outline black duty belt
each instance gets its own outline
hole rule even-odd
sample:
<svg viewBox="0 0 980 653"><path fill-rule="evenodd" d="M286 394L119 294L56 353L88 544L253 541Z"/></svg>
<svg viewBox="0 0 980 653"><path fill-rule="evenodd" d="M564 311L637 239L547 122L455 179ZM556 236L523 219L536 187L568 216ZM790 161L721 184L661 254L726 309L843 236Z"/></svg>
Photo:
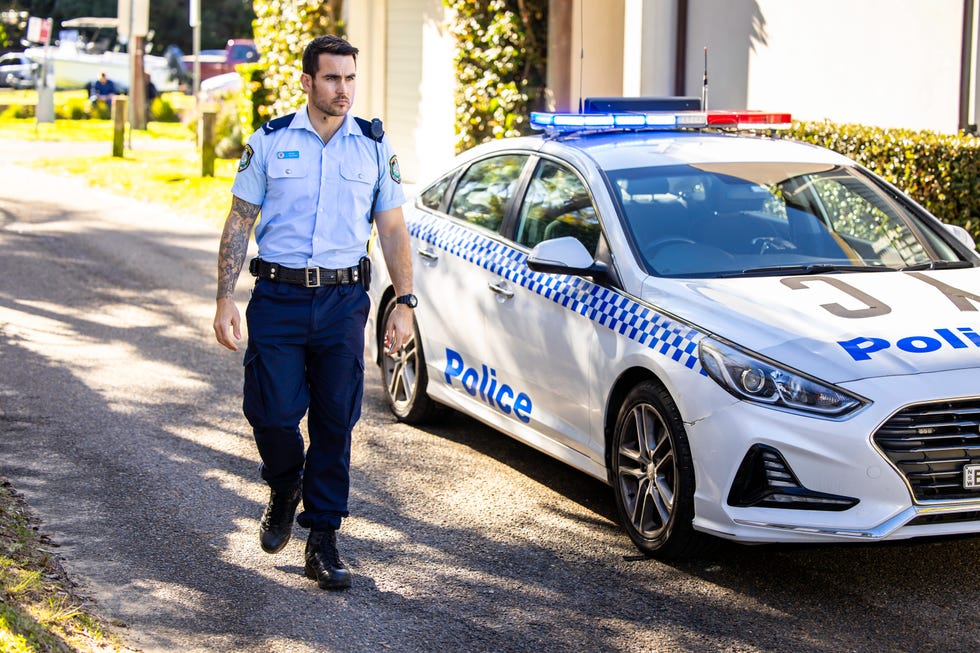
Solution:
<svg viewBox="0 0 980 653"><path fill-rule="evenodd" d="M264 279L312 288L330 285L344 285L355 284L360 281L359 268L355 266L336 270L316 267L301 268L297 269L285 267L278 264L255 258L250 261L249 270L252 275Z"/></svg>

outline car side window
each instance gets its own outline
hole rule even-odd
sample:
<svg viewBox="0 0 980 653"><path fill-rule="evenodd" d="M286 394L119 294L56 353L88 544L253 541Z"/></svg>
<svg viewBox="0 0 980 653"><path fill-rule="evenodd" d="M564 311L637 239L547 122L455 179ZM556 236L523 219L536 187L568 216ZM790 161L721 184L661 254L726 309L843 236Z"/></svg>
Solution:
<svg viewBox="0 0 980 653"><path fill-rule="evenodd" d="M434 210L441 209L443 198L451 183L455 173L451 173L438 180L422 192L419 197L422 205Z"/></svg>
<svg viewBox="0 0 980 653"><path fill-rule="evenodd" d="M494 231L498 231L503 221L508 202L514 193L528 155L506 154L477 161L464 173L458 183L448 212L452 216Z"/></svg>
<svg viewBox="0 0 980 653"><path fill-rule="evenodd" d="M530 248L542 241L565 236L572 236L578 239L590 253L595 254L601 231L595 209L585 185L571 169L549 160L541 160L530 183L522 206L516 233L517 242Z"/></svg>

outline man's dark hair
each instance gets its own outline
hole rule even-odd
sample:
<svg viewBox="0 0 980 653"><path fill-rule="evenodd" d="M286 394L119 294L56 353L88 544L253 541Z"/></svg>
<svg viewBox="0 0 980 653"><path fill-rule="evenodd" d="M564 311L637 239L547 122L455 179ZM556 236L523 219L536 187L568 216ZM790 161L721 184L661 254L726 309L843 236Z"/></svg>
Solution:
<svg viewBox="0 0 980 653"><path fill-rule="evenodd" d="M355 61L359 50L343 38L332 35L323 35L315 38L308 44L304 51L302 63L302 72L315 77L318 71L319 55L323 53L346 56L352 56Z"/></svg>

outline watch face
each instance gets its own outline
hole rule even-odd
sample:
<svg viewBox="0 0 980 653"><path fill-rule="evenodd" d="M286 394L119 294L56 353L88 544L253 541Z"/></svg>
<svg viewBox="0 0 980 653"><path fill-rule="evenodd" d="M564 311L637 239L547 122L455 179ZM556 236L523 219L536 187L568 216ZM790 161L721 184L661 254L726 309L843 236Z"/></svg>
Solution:
<svg viewBox="0 0 980 653"><path fill-rule="evenodd" d="M411 308L415 308L418 303L417 297L413 294L408 294L397 298L396 302L404 304Z"/></svg>

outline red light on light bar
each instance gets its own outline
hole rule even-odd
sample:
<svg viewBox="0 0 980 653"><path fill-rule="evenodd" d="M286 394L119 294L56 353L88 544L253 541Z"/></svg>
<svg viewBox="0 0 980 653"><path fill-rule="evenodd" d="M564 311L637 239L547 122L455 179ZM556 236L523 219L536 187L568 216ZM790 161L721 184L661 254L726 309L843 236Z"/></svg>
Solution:
<svg viewBox="0 0 980 653"><path fill-rule="evenodd" d="M755 126L760 127L766 127L789 126L792 120L790 113L770 113L754 111L708 111L707 116L707 126L736 126L746 128Z"/></svg>

